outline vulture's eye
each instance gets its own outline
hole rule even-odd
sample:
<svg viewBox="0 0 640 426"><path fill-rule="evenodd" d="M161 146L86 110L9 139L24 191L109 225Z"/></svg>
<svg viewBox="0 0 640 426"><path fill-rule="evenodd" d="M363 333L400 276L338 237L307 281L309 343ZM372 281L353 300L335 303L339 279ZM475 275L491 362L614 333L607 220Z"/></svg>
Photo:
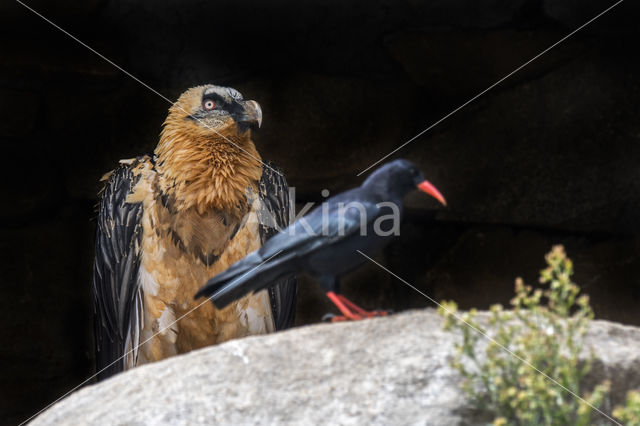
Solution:
<svg viewBox="0 0 640 426"><path fill-rule="evenodd" d="M209 99L208 99L204 101L202 105L203 109L207 111L213 110L215 107L215 103L213 100Z"/></svg>

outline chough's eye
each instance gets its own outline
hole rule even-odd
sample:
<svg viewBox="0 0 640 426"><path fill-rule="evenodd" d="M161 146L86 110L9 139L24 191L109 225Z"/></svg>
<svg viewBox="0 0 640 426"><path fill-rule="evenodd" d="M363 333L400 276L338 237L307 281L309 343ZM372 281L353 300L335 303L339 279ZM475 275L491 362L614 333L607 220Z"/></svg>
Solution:
<svg viewBox="0 0 640 426"><path fill-rule="evenodd" d="M204 101L202 105L203 109L207 111L213 110L215 107L215 103L213 100L209 99L208 99Z"/></svg>

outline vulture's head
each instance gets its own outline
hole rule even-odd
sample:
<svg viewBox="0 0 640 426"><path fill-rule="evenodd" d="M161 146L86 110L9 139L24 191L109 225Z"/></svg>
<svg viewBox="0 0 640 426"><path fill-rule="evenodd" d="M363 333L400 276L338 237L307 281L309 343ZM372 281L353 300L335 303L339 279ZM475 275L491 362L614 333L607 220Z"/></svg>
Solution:
<svg viewBox="0 0 640 426"><path fill-rule="evenodd" d="M244 199L246 189L258 181L262 173L261 159L251 139L251 129L259 127L262 121L262 112L258 102L251 100L244 100L240 92L232 88L213 85L204 85L187 89L170 108L161 133L160 140L154 152L157 160L156 167L161 173L167 188L175 188L185 200L185 209L195 204L203 211L210 207L223 208L237 204L239 199Z"/></svg>
<svg viewBox="0 0 640 426"><path fill-rule="evenodd" d="M176 126L186 131L191 130L201 134L201 132L210 132L212 137L223 135L232 137L235 133L243 135L250 129L260 127L262 120L262 112L258 102L251 100L244 100L240 92L232 88L213 85L204 85L189 89L183 93L169 111L165 127Z"/></svg>

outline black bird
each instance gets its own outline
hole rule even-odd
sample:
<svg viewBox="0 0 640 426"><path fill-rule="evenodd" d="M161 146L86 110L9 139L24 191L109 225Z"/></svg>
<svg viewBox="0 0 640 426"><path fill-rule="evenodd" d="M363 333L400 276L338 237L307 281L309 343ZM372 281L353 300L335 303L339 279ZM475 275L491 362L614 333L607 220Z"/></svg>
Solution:
<svg viewBox="0 0 640 426"><path fill-rule="evenodd" d="M345 317L336 317L333 321L348 319L354 320L385 313L367 312L339 294L339 277L363 264L366 259L357 250L369 255L381 250L397 232L384 226L384 221L398 227L403 208L403 199L411 190L418 189L432 196L446 206L446 201L437 189L425 179L419 169L409 161L400 159L385 164L373 172L361 186L336 195L268 240L263 246L232 265L225 271L211 278L197 293L195 297L209 297L217 308L222 308L249 293L256 292L268 287L274 280L292 276L299 272L305 272L317 279L332 302L340 309Z"/></svg>

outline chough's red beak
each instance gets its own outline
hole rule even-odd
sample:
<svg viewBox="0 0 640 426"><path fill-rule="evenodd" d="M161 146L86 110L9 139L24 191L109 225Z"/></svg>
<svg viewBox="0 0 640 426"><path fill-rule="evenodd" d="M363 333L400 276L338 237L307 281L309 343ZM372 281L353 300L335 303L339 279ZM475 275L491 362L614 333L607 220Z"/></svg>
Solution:
<svg viewBox="0 0 640 426"><path fill-rule="evenodd" d="M445 198L441 194L436 187L426 180L417 185L418 189L433 197L445 206L447 205Z"/></svg>

